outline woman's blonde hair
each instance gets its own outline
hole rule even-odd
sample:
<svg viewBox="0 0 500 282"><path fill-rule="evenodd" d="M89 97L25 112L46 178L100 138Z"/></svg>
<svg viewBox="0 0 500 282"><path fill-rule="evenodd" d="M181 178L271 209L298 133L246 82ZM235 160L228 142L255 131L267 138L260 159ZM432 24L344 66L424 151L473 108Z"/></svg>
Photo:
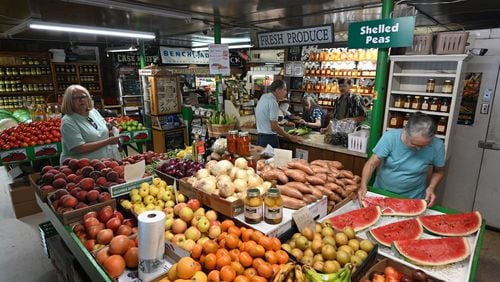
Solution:
<svg viewBox="0 0 500 282"><path fill-rule="evenodd" d="M90 94L88 90L84 87L80 85L70 85L65 91L62 101L61 110L62 114L65 114L70 115L74 113L75 113L73 107L73 94L75 91L79 91L83 93L84 95L88 96L88 110L90 110L94 108L94 104Z"/></svg>

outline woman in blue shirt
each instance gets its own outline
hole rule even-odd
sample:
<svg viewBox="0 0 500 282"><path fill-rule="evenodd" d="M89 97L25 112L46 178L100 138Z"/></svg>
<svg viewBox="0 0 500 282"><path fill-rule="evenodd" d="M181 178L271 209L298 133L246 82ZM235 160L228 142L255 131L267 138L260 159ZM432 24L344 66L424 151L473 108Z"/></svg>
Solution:
<svg viewBox="0 0 500 282"><path fill-rule="evenodd" d="M110 137L108 128L104 119L94 107L93 102L87 89L80 85L71 85L66 90L63 97L61 110L64 115L61 122L61 128L62 144L63 150L60 158L60 162L69 157L78 159L83 158L93 159L110 158L114 156L112 147L107 145L118 144L119 137Z"/></svg>
<svg viewBox="0 0 500 282"><path fill-rule="evenodd" d="M390 130L383 135L373 150L373 154L363 166L361 186L358 195L358 199L363 199L367 191L367 185L374 171L378 168L375 182L373 186L393 192L411 198L418 198L425 199L430 207L434 204L436 197L435 191L437 186L444 177L445 154L443 141L435 137L436 129L435 121L429 116L421 113L416 113L410 117L406 126L402 129ZM429 168L432 168L432 175L428 181L428 174Z"/></svg>

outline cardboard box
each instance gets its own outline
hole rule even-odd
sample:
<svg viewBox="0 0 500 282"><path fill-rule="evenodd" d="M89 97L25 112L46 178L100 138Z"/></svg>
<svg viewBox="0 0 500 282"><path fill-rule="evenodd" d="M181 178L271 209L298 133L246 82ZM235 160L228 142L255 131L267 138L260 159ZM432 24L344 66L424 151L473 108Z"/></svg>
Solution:
<svg viewBox="0 0 500 282"><path fill-rule="evenodd" d="M51 197L54 192L51 192L48 197L48 204L54 213L58 218L64 225L70 224L82 220L83 216L88 212L93 211L99 211L103 207L107 205L111 205L116 210L116 200L112 199L105 202L101 202L87 207L71 211L63 213L57 213L54 209L52 204Z"/></svg>
<svg viewBox="0 0 500 282"><path fill-rule="evenodd" d="M381 256L381 260L377 262L366 271L362 277L361 275L360 279L354 280L354 276L352 281L361 281L365 279L369 279L370 275L375 272L380 273L384 273L384 271L385 267L390 266L394 267L396 270L411 277L412 273L416 270L410 267L388 258ZM428 274L427 273L427 277L432 281L439 282L444 282L444 281L436 278Z"/></svg>
<svg viewBox="0 0 500 282"><path fill-rule="evenodd" d="M263 221L257 224L250 224L244 221L244 214L240 214L235 217L236 220L242 224L249 227L260 231L264 234L270 237L275 237L288 236L284 234L290 233L292 234L298 231L293 221L292 214L297 211L287 208L283 208L283 221L279 224L269 224ZM327 198L325 195L322 199L308 205L310 211L314 219L316 220L326 216L327 212Z"/></svg>
<svg viewBox="0 0 500 282"><path fill-rule="evenodd" d="M15 204L13 206L14 211L16 218L19 218L34 214L41 212L41 210L36 201L37 200L30 200L32 201L28 201Z"/></svg>
<svg viewBox="0 0 500 282"><path fill-rule="evenodd" d="M13 205L24 202L33 201L35 200L35 196L34 191L31 186L29 182L22 181L20 182L14 182L10 184L9 185L9 194L10 192L11 201Z"/></svg>

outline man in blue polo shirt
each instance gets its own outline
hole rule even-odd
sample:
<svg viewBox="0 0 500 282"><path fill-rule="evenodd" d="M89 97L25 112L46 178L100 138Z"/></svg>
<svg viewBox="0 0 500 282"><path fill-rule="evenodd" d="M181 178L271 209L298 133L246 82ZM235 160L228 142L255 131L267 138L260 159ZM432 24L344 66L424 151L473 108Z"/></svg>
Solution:
<svg viewBox="0 0 500 282"><path fill-rule="evenodd" d="M392 130L385 133L379 141L373 150L373 154L365 164L362 173L361 187L358 193L358 198L363 199L367 190L367 184L375 170L379 167L373 187L384 189L410 198L418 198L425 199L431 207L436 199L435 191L437 186L444 177L444 168L445 164L444 153L444 142L435 136L436 130L436 125L434 121L430 116L420 113L416 113L410 117L406 126L402 129ZM430 180L427 182L427 175L429 167L432 167L432 174Z"/></svg>

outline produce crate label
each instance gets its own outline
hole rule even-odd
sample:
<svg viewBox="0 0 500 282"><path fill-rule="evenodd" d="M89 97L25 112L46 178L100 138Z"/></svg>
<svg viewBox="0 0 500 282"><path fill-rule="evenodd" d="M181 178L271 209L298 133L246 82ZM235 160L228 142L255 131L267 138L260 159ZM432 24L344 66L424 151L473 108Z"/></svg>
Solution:
<svg viewBox="0 0 500 282"><path fill-rule="evenodd" d="M56 143L52 143L54 144L48 144L34 147L34 157L35 159L42 158L48 156L58 155L58 147Z"/></svg>
<svg viewBox="0 0 500 282"><path fill-rule="evenodd" d="M28 153L27 152L26 148L20 148L18 149L17 149L6 151L0 153L1 162L4 163L16 162L21 161L25 161L27 158Z"/></svg>
<svg viewBox="0 0 500 282"><path fill-rule="evenodd" d="M315 227L315 222L312 214L308 206L306 206L296 211L292 216L297 226L299 231L301 231L306 227L310 227L313 231Z"/></svg>
<svg viewBox="0 0 500 282"><path fill-rule="evenodd" d="M130 143L131 139L131 137L130 132L121 132L119 135L120 138L122 143L125 144L126 144Z"/></svg>
<svg viewBox="0 0 500 282"><path fill-rule="evenodd" d="M141 130L139 131L134 131L132 132L133 138L136 141L146 141L149 137L150 135L148 130Z"/></svg>
<svg viewBox="0 0 500 282"><path fill-rule="evenodd" d="M130 182L117 185L110 187L109 190L112 197L113 198L114 198L127 194L133 189L138 188L143 182L152 183L153 179L153 176L149 176L149 177L138 179Z"/></svg>

